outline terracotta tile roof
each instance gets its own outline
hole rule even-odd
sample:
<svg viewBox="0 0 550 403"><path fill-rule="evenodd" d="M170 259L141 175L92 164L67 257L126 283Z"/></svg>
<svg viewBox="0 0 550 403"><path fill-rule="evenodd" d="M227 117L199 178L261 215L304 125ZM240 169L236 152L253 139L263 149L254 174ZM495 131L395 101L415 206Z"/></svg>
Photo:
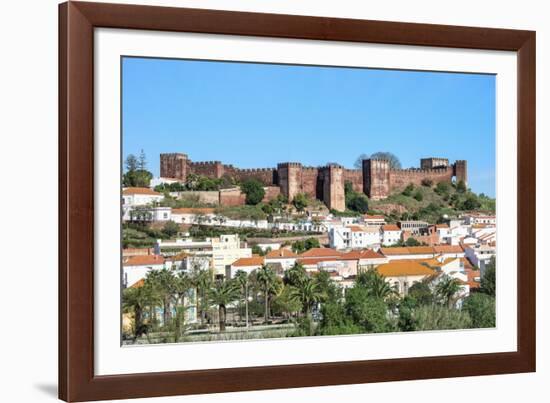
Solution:
<svg viewBox="0 0 550 403"><path fill-rule="evenodd" d="M334 249L328 248L312 248L307 251L303 252L299 257L303 259L306 258L331 257L339 257L343 254L342 253Z"/></svg>
<svg viewBox="0 0 550 403"><path fill-rule="evenodd" d="M434 249L436 253L462 253L464 252L463 248L459 245L436 245L432 248Z"/></svg>
<svg viewBox="0 0 550 403"><path fill-rule="evenodd" d="M443 228L449 228L449 225L447 224L436 224L436 228L438 229Z"/></svg>
<svg viewBox="0 0 550 403"><path fill-rule="evenodd" d="M379 253L376 252L371 249L364 249L362 250L358 250L352 251L342 254L340 259L343 260L349 260L370 259L385 259L385 257Z"/></svg>
<svg viewBox="0 0 550 403"><path fill-rule="evenodd" d="M265 255L265 258L271 259L284 258L294 258L298 257L298 255L288 249L282 248L277 250L272 250Z"/></svg>
<svg viewBox="0 0 550 403"><path fill-rule="evenodd" d="M361 227L356 225L352 225L347 227L353 232L364 232L364 229Z"/></svg>
<svg viewBox="0 0 550 403"><path fill-rule="evenodd" d="M135 256L130 256L124 259L123 264L125 266L141 266L160 265L164 264L165 260L163 256L157 255L137 255Z"/></svg>
<svg viewBox="0 0 550 403"><path fill-rule="evenodd" d="M175 208L177 209L172 209L172 214L177 214L175 215L182 214L213 214L215 210L214 208Z"/></svg>
<svg viewBox="0 0 550 403"><path fill-rule="evenodd" d="M238 267L251 266L260 266L264 264L264 257L258 256L252 256L254 257L241 258L236 261L232 263L232 266Z"/></svg>
<svg viewBox="0 0 550 403"><path fill-rule="evenodd" d="M382 248L380 249L383 254L387 256L396 255L403 255L426 254L434 254L435 252L434 247L422 246L416 247L402 247Z"/></svg>
<svg viewBox="0 0 550 403"><path fill-rule="evenodd" d="M366 214L362 217L364 217L364 219L368 219L385 220L385 217L382 215L370 215Z"/></svg>
<svg viewBox="0 0 550 403"><path fill-rule="evenodd" d="M123 195L137 195L135 194L143 195L162 196L162 194L153 190L149 188L141 187L129 187L123 189Z"/></svg>
<svg viewBox="0 0 550 403"><path fill-rule="evenodd" d="M379 248L382 253L382 254L387 256L392 255L404 255L409 254L409 252L408 248L404 247L393 247L391 248Z"/></svg>
<svg viewBox="0 0 550 403"><path fill-rule="evenodd" d="M383 231L400 231L400 229L397 225L393 224L387 224L382 226Z"/></svg>
<svg viewBox="0 0 550 403"><path fill-rule="evenodd" d="M416 247L408 247L409 253L414 254L431 254L435 253L434 249L433 247L425 246L418 246Z"/></svg>
<svg viewBox="0 0 550 403"><path fill-rule="evenodd" d="M128 287L131 288L139 288L143 286L144 286L145 282L145 280L143 279L141 279L139 280L130 286Z"/></svg>
<svg viewBox="0 0 550 403"><path fill-rule="evenodd" d="M410 276L429 276L437 274L436 271L433 270L420 263L418 260L399 260L380 265L376 269L382 276L387 277Z"/></svg>
<svg viewBox="0 0 550 403"><path fill-rule="evenodd" d="M192 255L189 254L184 251L181 252L171 257L170 258L171 261L180 261Z"/></svg>

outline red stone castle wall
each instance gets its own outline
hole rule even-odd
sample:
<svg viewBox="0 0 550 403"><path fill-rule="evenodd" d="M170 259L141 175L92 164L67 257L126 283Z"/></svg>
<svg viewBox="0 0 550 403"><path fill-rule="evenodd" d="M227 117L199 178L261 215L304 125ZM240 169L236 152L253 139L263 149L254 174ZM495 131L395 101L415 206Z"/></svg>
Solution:
<svg viewBox="0 0 550 403"><path fill-rule="evenodd" d="M359 193L363 193L363 174L362 170L358 169L344 169L343 174L344 182L351 182L354 191Z"/></svg>
<svg viewBox="0 0 550 403"><path fill-rule="evenodd" d="M445 167L447 168L425 169L412 169L398 170L390 169L390 191L398 191L402 190L411 183L417 186L422 185L422 180L427 179L432 180L434 184L441 182L451 182L453 175L453 167Z"/></svg>

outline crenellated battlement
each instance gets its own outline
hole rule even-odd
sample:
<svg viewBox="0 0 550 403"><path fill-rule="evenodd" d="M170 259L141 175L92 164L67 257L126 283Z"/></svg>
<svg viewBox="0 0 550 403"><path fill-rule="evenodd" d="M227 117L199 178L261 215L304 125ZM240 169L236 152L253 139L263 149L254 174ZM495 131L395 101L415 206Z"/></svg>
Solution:
<svg viewBox="0 0 550 403"><path fill-rule="evenodd" d="M189 164L193 166L201 166L216 165L221 164L221 161L199 161L197 162L189 161Z"/></svg>
<svg viewBox="0 0 550 403"><path fill-rule="evenodd" d="M298 168L302 167L302 164L298 162L285 162L281 163L278 163L277 166L279 168L284 168L293 167Z"/></svg>
<svg viewBox="0 0 550 403"><path fill-rule="evenodd" d="M324 201L329 208L345 209L344 184L349 181L354 191L363 192L373 199L385 198L393 192L398 191L410 184L422 185L425 179L436 183L444 181L449 182L454 178L467 182L467 160L458 160L451 164L447 158L435 157L421 158L419 168L393 169L389 160L384 158L367 159L363 160L361 169L349 169L337 163L329 163L323 166L304 166L299 162L280 162L273 168L238 168L231 164L224 164L220 161L191 161L185 153L161 153L161 176L175 178L185 181L188 174L196 174L214 178L220 178L227 174L241 182L251 178L259 179L265 186L277 186L290 201L300 192Z"/></svg>
<svg viewBox="0 0 550 403"><path fill-rule="evenodd" d="M400 169L390 169L390 173L398 174L403 173L401 174L419 175L424 174L428 175L433 173L437 174L441 174L446 173L450 171L452 171L452 167L448 166L450 167L444 167L427 169L419 168L413 168L415 167Z"/></svg>

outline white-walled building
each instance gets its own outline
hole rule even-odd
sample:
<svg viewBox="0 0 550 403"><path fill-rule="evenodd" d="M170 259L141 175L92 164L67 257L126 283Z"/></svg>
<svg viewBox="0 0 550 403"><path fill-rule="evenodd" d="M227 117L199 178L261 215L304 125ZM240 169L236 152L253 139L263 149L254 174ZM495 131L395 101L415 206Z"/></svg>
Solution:
<svg viewBox="0 0 550 403"><path fill-rule="evenodd" d="M477 214L471 213L473 214L467 214L462 217L464 220L465 224L470 225L487 224L492 225L496 225L496 216L494 215Z"/></svg>
<svg viewBox="0 0 550 403"><path fill-rule="evenodd" d="M265 263L268 264L277 264L277 263L281 265L282 270L287 270L291 268L295 263L298 255L290 250L283 248L278 249L268 252L265 256Z"/></svg>
<svg viewBox="0 0 550 403"><path fill-rule="evenodd" d="M216 274L224 274L226 267L231 265L232 263L241 258L247 258L252 256L251 248L246 247L246 245L241 247L241 242L238 234L232 234L230 235L222 235L219 237L210 239L212 247L213 266Z"/></svg>
<svg viewBox="0 0 550 403"><path fill-rule="evenodd" d="M165 264L165 260L162 256L156 255L140 255L138 256L131 256L123 259L123 275L122 282L124 288L130 287L139 281L145 278L148 272L152 270L160 270L166 267Z"/></svg>
<svg viewBox="0 0 550 403"><path fill-rule="evenodd" d="M465 255L468 260L475 266L479 268L482 276L483 276L485 269L486 265L490 263L491 259L496 256L496 247L488 245L477 245L473 246L467 246L465 249Z"/></svg>
<svg viewBox="0 0 550 403"><path fill-rule="evenodd" d="M177 239L173 240L157 240L155 247L155 253L167 256L173 256L183 252L198 257L209 258L210 266L213 268L216 275L222 275L226 273L226 268L238 259L252 256L251 248L241 244L240 237L236 234L229 234L219 236L221 237L207 238L204 240L194 240L190 238Z"/></svg>
<svg viewBox="0 0 550 403"><path fill-rule="evenodd" d="M164 197L162 194L154 191L149 188L139 187L129 187L123 189L122 193L123 205L126 206L140 206L153 205L154 203L162 201Z"/></svg>
<svg viewBox="0 0 550 403"><path fill-rule="evenodd" d="M339 226L332 227L329 231L329 243L331 248L340 249L356 249L372 247L379 247L381 240L381 236L380 229L375 226L367 226L352 225L345 227L337 227Z"/></svg>
<svg viewBox="0 0 550 403"><path fill-rule="evenodd" d="M180 183L181 181L177 179L173 178L156 177L156 178L151 179L150 184L150 188L153 189L158 186L163 184L167 184Z"/></svg>
<svg viewBox="0 0 550 403"><path fill-rule="evenodd" d="M398 226L394 224L386 224L381 227L382 231L382 245L386 246L390 246L396 244L401 240L401 236L402 232Z"/></svg>
<svg viewBox="0 0 550 403"><path fill-rule="evenodd" d="M236 271L243 271L249 274L258 269L265 263L264 257L260 256L251 256L249 257L243 257L236 260L226 268L225 273L226 278L230 279L235 277Z"/></svg>
<svg viewBox="0 0 550 403"><path fill-rule="evenodd" d="M363 215L363 221L365 225L370 226L380 227L386 224L385 217L382 215L372 215L367 214Z"/></svg>

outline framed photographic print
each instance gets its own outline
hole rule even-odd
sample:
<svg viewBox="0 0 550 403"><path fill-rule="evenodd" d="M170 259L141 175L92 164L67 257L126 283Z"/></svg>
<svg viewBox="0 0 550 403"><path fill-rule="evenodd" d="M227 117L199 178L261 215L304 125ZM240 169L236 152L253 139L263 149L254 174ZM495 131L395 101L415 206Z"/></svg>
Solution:
<svg viewBox="0 0 550 403"><path fill-rule="evenodd" d="M526 31L98 3L72 2L60 4L59 123L60 139L59 398L79 401L526 372L535 371L535 32Z"/></svg>

